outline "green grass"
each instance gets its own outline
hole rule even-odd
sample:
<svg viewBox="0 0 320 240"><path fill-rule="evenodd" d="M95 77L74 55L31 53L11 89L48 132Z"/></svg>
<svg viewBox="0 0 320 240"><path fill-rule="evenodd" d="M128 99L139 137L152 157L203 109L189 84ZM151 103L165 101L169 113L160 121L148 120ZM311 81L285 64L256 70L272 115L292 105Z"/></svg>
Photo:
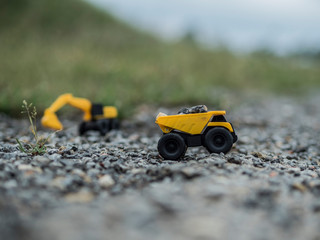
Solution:
<svg viewBox="0 0 320 240"><path fill-rule="evenodd" d="M15 114L19 112L21 100L25 99L35 104L40 111L51 104L59 94L70 92L79 97L85 97L95 102L116 105L126 117L128 110L140 104L177 105L197 104L222 105L224 89L230 92L241 93L248 91L261 91L283 94L296 94L320 86L320 62L318 58L306 64L299 58L279 57L261 52L253 54L238 56L224 49L206 50L187 41L174 44L164 43L115 19L109 15L79 0L2 0L0 6L0 111Z"/></svg>

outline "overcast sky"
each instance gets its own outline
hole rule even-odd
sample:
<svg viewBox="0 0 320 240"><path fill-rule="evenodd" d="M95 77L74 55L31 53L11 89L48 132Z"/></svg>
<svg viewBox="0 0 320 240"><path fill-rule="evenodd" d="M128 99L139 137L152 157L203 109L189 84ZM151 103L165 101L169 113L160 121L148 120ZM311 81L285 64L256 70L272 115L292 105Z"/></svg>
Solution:
<svg viewBox="0 0 320 240"><path fill-rule="evenodd" d="M254 50L258 48L268 47L281 54L300 49L311 49L315 48L320 49L320 0L260 0L256 1L252 0L88 0L111 11L115 15L128 21L132 24L149 31L165 39L176 39L181 37L188 31L194 32L199 40L209 45L222 44L226 45L235 50L246 51Z"/></svg>

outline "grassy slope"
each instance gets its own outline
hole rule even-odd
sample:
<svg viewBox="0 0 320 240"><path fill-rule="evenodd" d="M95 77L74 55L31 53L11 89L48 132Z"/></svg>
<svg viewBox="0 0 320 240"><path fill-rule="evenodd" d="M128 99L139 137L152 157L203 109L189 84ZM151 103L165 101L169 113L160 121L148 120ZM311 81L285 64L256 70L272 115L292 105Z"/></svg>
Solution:
<svg viewBox="0 0 320 240"><path fill-rule="evenodd" d="M142 103L175 104L218 103L221 93L219 89L223 88L239 91L248 90L267 90L292 93L311 87L320 85L320 62L313 62L307 66L303 66L294 59L276 57L264 54L256 54L244 56L236 56L225 50L207 51L187 42L175 44L166 44L133 29L106 14L79 0L2 0L0 6L0 111L15 113L20 109L21 101L25 99L42 109L46 107L60 94L70 92L77 96L86 97L94 101L117 105L123 113L131 107Z"/></svg>

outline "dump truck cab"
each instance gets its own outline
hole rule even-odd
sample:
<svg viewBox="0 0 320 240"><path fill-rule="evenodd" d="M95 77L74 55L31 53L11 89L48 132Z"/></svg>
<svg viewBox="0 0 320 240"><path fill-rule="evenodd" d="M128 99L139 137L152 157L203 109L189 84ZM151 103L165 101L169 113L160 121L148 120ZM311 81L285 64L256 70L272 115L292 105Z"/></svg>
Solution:
<svg viewBox="0 0 320 240"><path fill-rule="evenodd" d="M167 115L163 113L159 113L156 119L155 123L159 125L163 133L163 134L158 143L158 150L161 156L166 159L170 159L174 160L183 157L188 147L202 146L206 147L209 152L214 153L225 153L229 152L233 145L237 140L237 136L231 123L227 121L225 117L226 113L225 111L208 111L204 112L172 115Z"/></svg>

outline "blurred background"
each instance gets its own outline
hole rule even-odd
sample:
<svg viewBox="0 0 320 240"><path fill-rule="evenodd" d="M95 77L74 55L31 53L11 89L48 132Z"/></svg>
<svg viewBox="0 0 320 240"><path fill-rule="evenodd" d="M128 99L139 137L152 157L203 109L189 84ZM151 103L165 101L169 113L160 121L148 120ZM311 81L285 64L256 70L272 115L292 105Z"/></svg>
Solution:
<svg viewBox="0 0 320 240"><path fill-rule="evenodd" d="M231 0L227 1L211 0L155 0L151 1L147 0L87 0L108 11L133 25L143 29L154 34L158 37L168 40L178 40L187 35L192 35L197 42L209 47L225 46L234 51L241 52L251 52L256 50L267 49L281 55L292 53L299 51L320 51L320 32L316 30L319 28L320 20L320 2L315 0L284 0L280 2L275 0L254 2L250 0Z"/></svg>
<svg viewBox="0 0 320 240"><path fill-rule="evenodd" d="M285 0L281 1L269 0L254 2L247 0L227 1L205 0L60 0L0 0L0 111L14 115L19 114L23 98L35 104L40 111L49 106L62 93L70 92L79 97L85 97L94 102L115 105L120 109L121 115L126 117L138 106L145 104L160 106L184 106L200 104L222 108L237 106L238 98L256 97L262 95L287 95L302 96L317 93L320 83L320 2L316 0Z"/></svg>

